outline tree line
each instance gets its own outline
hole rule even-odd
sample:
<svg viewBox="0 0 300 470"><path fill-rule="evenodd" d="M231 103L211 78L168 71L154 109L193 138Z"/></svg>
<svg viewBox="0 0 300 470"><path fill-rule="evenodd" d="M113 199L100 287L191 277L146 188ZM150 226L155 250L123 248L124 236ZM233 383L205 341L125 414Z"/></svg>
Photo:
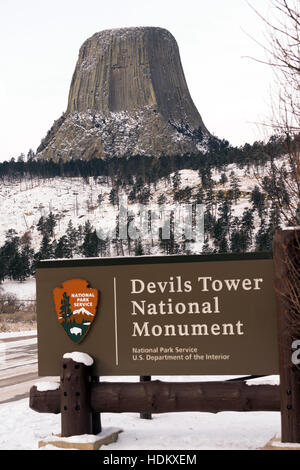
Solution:
<svg viewBox="0 0 300 470"><path fill-rule="evenodd" d="M253 165L261 165L268 161L271 155L274 160L285 152L285 137L271 137L267 143L257 142L237 147L231 146L228 141L211 136L208 140L206 153L189 154L174 156L163 156L158 157L138 155L127 158L94 158L90 160L72 159L64 162L61 158L57 161L40 159L31 149L26 156L22 154L18 157L0 163L0 180L8 180L13 181L28 178L81 177L85 178L103 176L113 181L120 181L124 184L131 184L133 177L141 177L143 182L154 183L174 172L184 169L198 170L204 173L209 172L212 168L221 169L232 162L241 168Z"/></svg>

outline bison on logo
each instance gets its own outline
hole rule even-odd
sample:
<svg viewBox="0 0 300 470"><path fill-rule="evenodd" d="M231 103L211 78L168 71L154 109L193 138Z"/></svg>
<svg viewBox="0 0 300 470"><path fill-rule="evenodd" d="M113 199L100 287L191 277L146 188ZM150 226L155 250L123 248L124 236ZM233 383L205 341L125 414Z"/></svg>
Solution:
<svg viewBox="0 0 300 470"><path fill-rule="evenodd" d="M88 332L94 320L96 315L99 296L97 289L88 288L88 282L80 279L74 279L63 282L61 287L55 288L53 291L54 301L57 317L59 322L62 326L71 340L79 344L84 338Z"/></svg>

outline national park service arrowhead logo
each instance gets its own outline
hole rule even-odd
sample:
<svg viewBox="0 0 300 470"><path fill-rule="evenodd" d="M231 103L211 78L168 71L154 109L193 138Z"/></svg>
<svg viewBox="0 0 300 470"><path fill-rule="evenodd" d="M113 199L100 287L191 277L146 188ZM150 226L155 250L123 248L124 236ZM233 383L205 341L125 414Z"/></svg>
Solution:
<svg viewBox="0 0 300 470"><path fill-rule="evenodd" d="M87 334L94 320L96 315L99 296L97 289L88 288L88 282L81 279L74 279L63 282L62 287L54 288L53 293L55 306L57 317L59 322L66 332L70 339L76 343L80 343Z"/></svg>

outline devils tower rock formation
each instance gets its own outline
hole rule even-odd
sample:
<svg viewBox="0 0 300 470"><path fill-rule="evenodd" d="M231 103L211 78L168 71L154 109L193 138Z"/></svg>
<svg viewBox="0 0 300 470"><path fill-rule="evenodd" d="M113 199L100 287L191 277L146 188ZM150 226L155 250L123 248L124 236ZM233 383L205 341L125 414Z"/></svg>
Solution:
<svg viewBox="0 0 300 470"><path fill-rule="evenodd" d="M67 110L53 125L37 150L40 157L66 160L70 158L123 157L134 155L179 155L189 152L196 152L203 147L204 140L209 134L191 98L183 72L176 40L166 29L153 27L140 27L108 30L97 33L85 41L80 50L70 89Z"/></svg>

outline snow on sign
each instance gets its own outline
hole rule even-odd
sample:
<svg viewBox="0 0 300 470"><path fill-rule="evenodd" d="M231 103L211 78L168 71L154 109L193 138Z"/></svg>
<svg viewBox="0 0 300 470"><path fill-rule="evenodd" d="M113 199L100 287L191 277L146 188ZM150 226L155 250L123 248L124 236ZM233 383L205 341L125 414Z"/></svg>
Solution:
<svg viewBox="0 0 300 470"><path fill-rule="evenodd" d="M278 374L278 362L273 260L269 254L254 253L241 255L184 256L63 260L43 261L39 263L36 276L37 284L39 375L59 375L61 359L65 352L79 351L91 355L95 361L95 375L206 375ZM98 306L98 295L102 298Z"/></svg>

